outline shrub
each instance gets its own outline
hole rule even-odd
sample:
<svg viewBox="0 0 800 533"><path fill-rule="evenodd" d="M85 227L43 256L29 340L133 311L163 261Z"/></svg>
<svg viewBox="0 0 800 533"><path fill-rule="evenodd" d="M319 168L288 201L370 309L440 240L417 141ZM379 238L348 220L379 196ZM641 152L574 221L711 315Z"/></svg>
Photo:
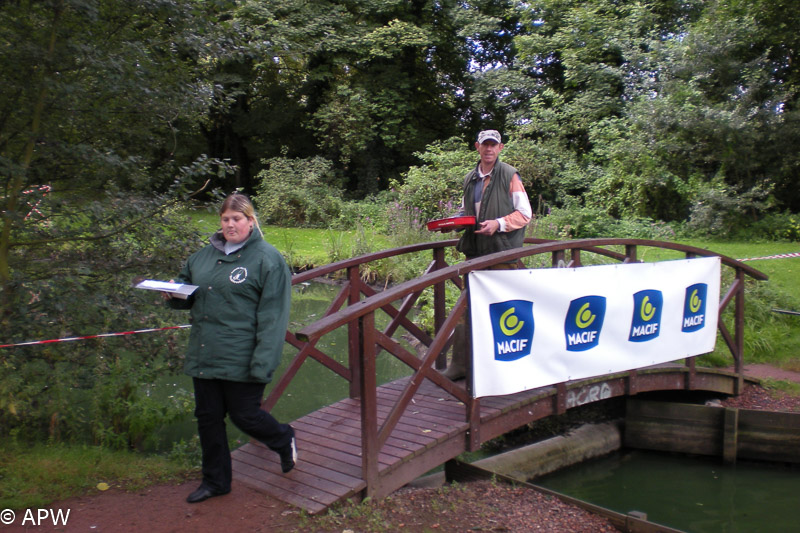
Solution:
<svg viewBox="0 0 800 533"><path fill-rule="evenodd" d="M771 213L766 215L751 226L752 233L762 238L773 240L777 240L800 241L800 215L794 214L787 212L781 213Z"/></svg>
<svg viewBox="0 0 800 533"><path fill-rule="evenodd" d="M339 219L342 208L342 194L336 183L332 163L324 158L290 159L282 157L277 157L263 161L267 168L257 174L256 195L253 199L259 210L259 214L265 223L281 226L327 227Z"/></svg>
<svg viewBox="0 0 800 533"><path fill-rule="evenodd" d="M739 234L753 224L760 214L768 208L768 202L769 190L757 186L745 191L740 191L725 184L720 180L715 181L698 185L694 194L694 199L687 225L687 229L697 236L704 237L733 237Z"/></svg>
<svg viewBox="0 0 800 533"><path fill-rule="evenodd" d="M332 225L338 229L349 230L362 226L375 232L382 233L388 233L388 207L396 201L398 194L394 191L383 191L375 195L372 195L362 200L351 200L342 202L338 220Z"/></svg>
<svg viewBox="0 0 800 533"><path fill-rule="evenodd" d="M412 167L408 170L402 183L396 181L392 183L398 194L398 202L404 207L416 210L415 215L420 219L428 220L443 217L441 210L444 205L460 204L464 176L473 168L477 159L474 150L469 150L459 138L452 138L428 146L426 152L414 154L423 161L425 165Z"/></svg>
<svg viewBox="0 0 800 533"><path fill-rule="evenodd" d="M536 219L532 225L532 232L536 237L555 239L606 238L631 238L661 240L671 240L675 238L676 232L672 225L660 221L656 221L646 218L635 218L617 219L609 215L605 209L600 207L579 207L576 202L571 202L566 208L552 208L548 215Z"/></svg>

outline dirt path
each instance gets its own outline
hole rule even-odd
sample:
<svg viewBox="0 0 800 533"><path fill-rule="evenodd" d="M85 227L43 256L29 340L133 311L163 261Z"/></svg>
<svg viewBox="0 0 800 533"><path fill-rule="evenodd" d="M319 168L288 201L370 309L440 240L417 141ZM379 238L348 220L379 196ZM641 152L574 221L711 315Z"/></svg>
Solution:
<svg viewBox="0 0 800 533"><path fill-rule="evenodd" d="M758 379L770 379L800 383L800 372L786 370L767 364L746 364L743 369L745 376L752 377ZM728 369L732 371L733 367Z"/></svg>

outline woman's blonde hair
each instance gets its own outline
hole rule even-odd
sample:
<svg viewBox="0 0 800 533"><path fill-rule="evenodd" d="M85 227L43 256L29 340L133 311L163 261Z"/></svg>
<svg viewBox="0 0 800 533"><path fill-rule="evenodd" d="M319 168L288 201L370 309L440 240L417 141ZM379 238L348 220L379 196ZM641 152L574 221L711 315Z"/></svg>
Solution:
<svg viewBox="0 0 800 533"><path fill-rule="evenodd" d="M238 211L254 222L254 227L258 229L263 236L254 207L250 200L246 195L239 193L231 193L223 202L219 210L220 215L229 210Z"/></svg>

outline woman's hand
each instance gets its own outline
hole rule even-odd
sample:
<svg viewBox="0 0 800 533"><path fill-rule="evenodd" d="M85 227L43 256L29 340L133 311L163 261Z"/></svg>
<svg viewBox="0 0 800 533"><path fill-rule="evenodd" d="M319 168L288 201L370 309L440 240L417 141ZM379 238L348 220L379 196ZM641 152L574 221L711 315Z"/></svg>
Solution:
<svg viewBox="0 0 800 533"><path fill-rule="evenodd" d="M164 291L161 291L162 296L165 301L169 301L169 300L173 299L173 297L172 293ZM174 283L174 279L170 279L169 281L170 283Z"/></svg>

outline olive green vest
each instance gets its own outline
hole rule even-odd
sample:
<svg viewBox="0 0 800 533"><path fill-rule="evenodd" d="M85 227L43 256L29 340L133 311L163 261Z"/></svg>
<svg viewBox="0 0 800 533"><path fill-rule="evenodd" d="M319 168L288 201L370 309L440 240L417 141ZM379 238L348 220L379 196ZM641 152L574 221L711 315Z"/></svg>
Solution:
<svg viewBox="0 0 800 533"><path fill-rule="evenodd" d="M516 168L501 162L498 158L491 173L490 183L483 192L480 208L480 213L475 214L474 187L483 185L477 167L465 176L464 187L464 214L468 216L476 216L478 222L504 217L515 210L509 190L512 178L517 172ZM474 228L467 228L457 244L457 249L466 255L468 259L514 248L521 247L524 241L525 227L508 232L498 232L491 236L475 234Z"/></svg>

